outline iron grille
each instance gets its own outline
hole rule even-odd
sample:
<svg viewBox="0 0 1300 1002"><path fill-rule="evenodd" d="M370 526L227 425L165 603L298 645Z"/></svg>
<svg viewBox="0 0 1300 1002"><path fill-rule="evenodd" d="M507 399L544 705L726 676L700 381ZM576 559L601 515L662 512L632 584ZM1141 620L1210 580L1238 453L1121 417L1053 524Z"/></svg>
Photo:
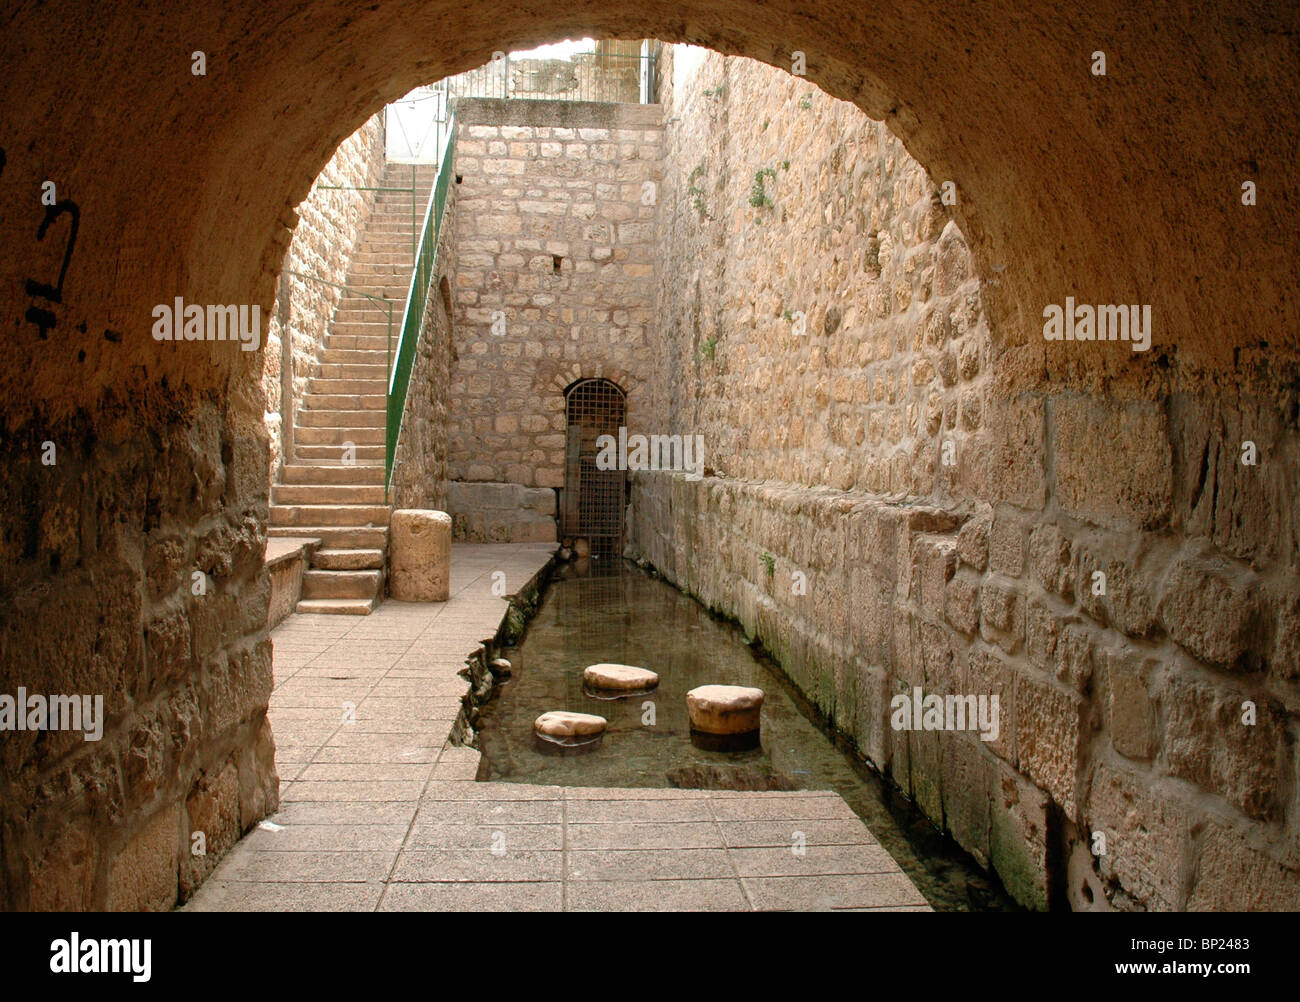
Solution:
<svg viewBox="0 0 1300 1002"><path fill-rule="evenodd" d="M568 438L563 535L588 539L593 553L604 555L621 553L626 487L626 472L622 470L599 470L596 465L598 436L609 434L616 439L626 419L626 401L624 393L616 384L604 379L587 379L574 384L566 394Z"/></svg>

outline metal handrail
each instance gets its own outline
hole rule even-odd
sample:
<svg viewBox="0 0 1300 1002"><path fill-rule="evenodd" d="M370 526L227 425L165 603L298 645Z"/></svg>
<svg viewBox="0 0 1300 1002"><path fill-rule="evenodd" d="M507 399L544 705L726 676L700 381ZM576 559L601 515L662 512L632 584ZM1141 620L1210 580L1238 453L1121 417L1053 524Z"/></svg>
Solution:
<svg viewBox="0 0 1300 1002"><path fill-rule="evenodd" d="M385 498L387 502L397 444L402 425L411 371L423 325L423 319L430 289L435 278L438 246L454 156L455 132L453 114L444 149L440 156L438 172L426 211L415 258L395 359L390 360L386 427Z"/></svg>

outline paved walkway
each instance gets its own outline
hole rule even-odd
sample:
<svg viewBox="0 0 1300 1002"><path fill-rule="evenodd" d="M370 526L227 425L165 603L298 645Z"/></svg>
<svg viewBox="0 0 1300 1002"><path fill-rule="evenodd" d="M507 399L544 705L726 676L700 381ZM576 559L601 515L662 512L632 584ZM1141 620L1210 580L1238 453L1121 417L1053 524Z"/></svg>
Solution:
<svg viewBox="0 0 1300 1002"><path fill-rule="evenodd" d="M503 572L507 593L517 591L547 562L553 544L457 545L453 549L452 599L443 605L385 602L368 617L293 615L275 630L275 684L270 710L281 782L281 810L229 852L184 910L678 910L825 909L930 910L921 895L838 795L832 792L748 793L662 789L602 789L475 783L479 753L447 743L468 684L457 674L481 641L495 634L508 605L491 591L495 572ZM343 722L348 704L355 723Z"/></svg>

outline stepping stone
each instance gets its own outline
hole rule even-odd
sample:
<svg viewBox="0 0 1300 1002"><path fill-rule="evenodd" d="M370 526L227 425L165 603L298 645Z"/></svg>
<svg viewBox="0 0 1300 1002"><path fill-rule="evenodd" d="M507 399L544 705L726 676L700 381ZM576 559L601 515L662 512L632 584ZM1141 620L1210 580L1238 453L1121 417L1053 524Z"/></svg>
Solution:
<svg viewBox="0 0 1300 1002"><path fill-rule="evenodd" d="M549 711L536 718L534 725L535 736L541 741L566 748L593 746L598 743L607 726L606 718L596 715L565 711Z"/></svg>
<svg viewBox="0 0 1300 1002"><path fill-rule="evenodd" d="M743 735L758 732L764 693L758 688L723 685L703 685L687 692L688 713L692 729L710 735Z"/></svg>
<svg viewBox="0 0 1300 1002"><path fill-rule="evenodd" d="M654 672L640 667L611 663L600 663L589 666L584 670L583 679L585 685L596 690L623 693L639 693L655 688L659 682L659 676Z"/></svg>

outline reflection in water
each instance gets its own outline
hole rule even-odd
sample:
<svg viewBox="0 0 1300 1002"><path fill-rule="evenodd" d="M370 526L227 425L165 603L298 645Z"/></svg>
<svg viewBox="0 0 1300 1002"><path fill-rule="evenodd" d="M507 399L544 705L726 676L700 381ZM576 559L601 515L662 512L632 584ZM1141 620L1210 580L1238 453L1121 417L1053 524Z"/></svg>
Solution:
<svg viewBox="0 0 1300 1002"><path fill-rule="evenodd" d="M695 601L629 563L615 560L593 574L552 581L520 646L503 652L512 663L512 675L479 719L479 742L484 758L482 779L573 786L733 788L737 789L833 789L841 795L937 908L1014 907L982 873L958 859L926 823L894 817L884 785L850 754L837 748L817 724L777 667L756 657L735 627L715 619ZM709 751L692 742L686 705L686 691L709 682L763 688L761 747L748 751ZM587 754L547 755L534 742L533 721L548 709L600 714L610 722L601 744ZM596 699L584 692L582 677L586 665L613 661L657 671L661 681L654 691L619 700Z"/></svg>

